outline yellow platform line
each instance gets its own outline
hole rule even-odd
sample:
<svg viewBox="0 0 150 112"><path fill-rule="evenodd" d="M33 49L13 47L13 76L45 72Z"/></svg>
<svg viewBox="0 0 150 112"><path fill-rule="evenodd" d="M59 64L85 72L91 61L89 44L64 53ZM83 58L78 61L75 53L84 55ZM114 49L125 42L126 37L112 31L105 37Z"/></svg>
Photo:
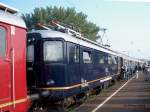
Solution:
<svg viewBox="0 0 150 112"><path fill-rule="evenodd" d="M0 103L0 108L2 108L13 105L14 104L19 104L27 101L27 98L23 98L25 99L21 99L9 102L1 104Z"/></svg>

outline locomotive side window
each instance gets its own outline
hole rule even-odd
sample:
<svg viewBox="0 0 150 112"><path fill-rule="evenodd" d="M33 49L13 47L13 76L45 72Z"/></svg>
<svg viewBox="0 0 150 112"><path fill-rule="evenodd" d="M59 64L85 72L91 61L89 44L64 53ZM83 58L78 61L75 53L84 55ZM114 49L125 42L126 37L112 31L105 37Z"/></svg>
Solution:
<svg viewBox="0 0 150 112"><path fill-rule="evenodd" d="M63 59L63 45L62 41L47 41L45 42L44 43L44 61L49 61L56 62L64 60Z"/></svg>
<svg viewBox="0 0 150 112"><path fill-rule="evenodd" d="M117 64L117 57L112 55L111 57L112 59L112 64Z"/></svg>
<svg viewBox="0 0 150 112"><path fill-rule="evenodd" d="M0 57L5 57L6 49L6 30L4 28L0 27Z"/></svg>
<svg viewBox="0 0 150 112"><path fill-rule="evenodd" d="M113 64L113 61L111 56L108 56L108 64Z"/></svg>
<svg viewBox="0 0 150 112"><path fill-rule="evenodd" d="M77 64L79 61L79 47L77 46L75 46L75 51L74 60Z"/></svg>
<svg viewBox="0 0 150 112"><path fill-rule="evenodd" d="M116 57L112 55L110 56L108 56L108 64L117 64L117 57Z"/></svg>
<svg viewBox="0 0 150 112"><path fill-rule="evenodd" d="M86 63L92 63L91 54L91 52L85 51L83 51L83 62Z"/></svg>
<svg viewBox="0 0 150 112"><path fill-rule="evenodd" d="M69 63L79 63L79 46L76 45L76 44L68 42L67 44L68 50L68 57Z"/></svg>
<svg viewBox="0 0 150 112"><path fill-rule="evenodd" d="M117 64L118 60L118 59L115 55L113 58L113 63L116 64Z"/></svg>
<svg viewBox="0 0 150 112"><path fill-rule="evenodd" d="M28 45L27 50L27 61L32 62L34 61L34 46L32 45Z"/></svg>
<svg viewBox="0 0 150 112"><path fill-rule="evenodd" d="M105 59L104 54L100 52L99 58L99 62L100 64L104 64Z"/></svg>

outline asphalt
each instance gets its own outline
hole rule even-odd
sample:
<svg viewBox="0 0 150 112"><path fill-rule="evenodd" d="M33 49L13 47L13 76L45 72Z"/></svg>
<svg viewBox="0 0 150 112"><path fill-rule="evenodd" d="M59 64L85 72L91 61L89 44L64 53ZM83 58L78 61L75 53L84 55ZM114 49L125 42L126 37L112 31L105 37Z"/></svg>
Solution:
<svg viewBox="0 0 150 112"><path fill-rule="evenodd" d="M138 79L136 76L130 81L116 94L103 105L95 111L93 112L150 112L150 81L145 81L144 76L145 75L141 72L139 72ZM76 112L91 112L101 104L110 96L119 88L125 83L127 82L125 81L120 81L113 86L104 91L100 94L94 98L88 100L83 104L74 110Z"/></svg>

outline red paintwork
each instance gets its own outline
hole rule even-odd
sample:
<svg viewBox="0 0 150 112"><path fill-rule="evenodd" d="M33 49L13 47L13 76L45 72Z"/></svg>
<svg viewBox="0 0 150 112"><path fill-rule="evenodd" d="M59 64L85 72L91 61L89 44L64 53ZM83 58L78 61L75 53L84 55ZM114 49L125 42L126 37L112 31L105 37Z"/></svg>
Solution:
<svg viewBox="0 0 150 112"><path fill-rule="evenodd" d="M7 38L6 51L7 49L6 55L4 58L0 58L0 108L2 105L3 104L8 104L12 102L12 66L11 49L14 48L15 56L15 98L16 101L22 99L27 99L27 93L26 74L26 29L19 27L15 26L15 35L11 35L11 25L0 21L0 27L2 27L6 29L7 33ZM29 100L26 100L26 101L19 103L18 102L15 106L15 108L13 108L13 105L6 106L0 109L0 110L14 112L27 112L29 105ZM7 58L7 62L6 60Z"/></svg>

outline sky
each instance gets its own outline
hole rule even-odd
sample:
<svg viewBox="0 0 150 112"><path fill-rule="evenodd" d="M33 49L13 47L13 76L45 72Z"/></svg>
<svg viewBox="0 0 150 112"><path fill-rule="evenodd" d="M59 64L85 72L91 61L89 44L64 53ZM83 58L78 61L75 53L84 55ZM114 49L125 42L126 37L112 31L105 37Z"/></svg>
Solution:
<svg viewBox="0 0 150 112"><path fill-rule="evenodd" d="M104 44L106 43L110 43L111 47L116 50L123 53L127 54L133 57L139 58L150 59L150 6L150 0L0 0L0 2L1 2L16 8L20 10L20 13L28 13L32 12L35 7L57 6L68 7L73 7L75 8L77 12L81 12L85 13L88 17L88 21L90 21L94 23L101 28L106 28L106 34L103 39ZM102 34L102 31L98 33Z"/></svg>

